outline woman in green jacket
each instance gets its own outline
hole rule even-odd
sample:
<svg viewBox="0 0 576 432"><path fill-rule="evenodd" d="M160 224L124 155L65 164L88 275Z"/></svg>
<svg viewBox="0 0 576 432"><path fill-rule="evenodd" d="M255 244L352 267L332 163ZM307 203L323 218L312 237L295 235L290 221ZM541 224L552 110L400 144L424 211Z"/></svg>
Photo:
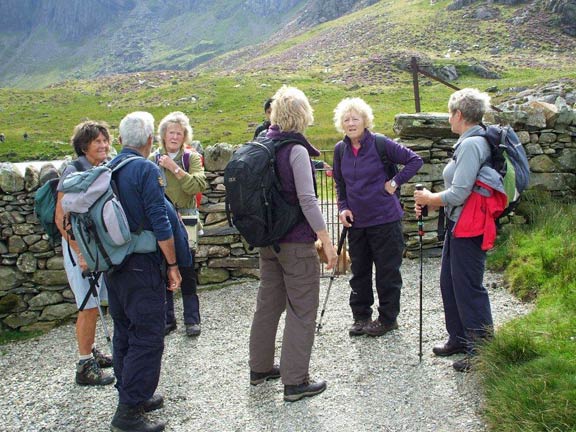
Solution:
<svg viewBox="0 0 576 432"><path fill-rule="evenodd" d="M196 291L196 278L193 261L196 246L198 225L199 224L197 194L203 192L207 184L201 157L198 153L187 149L191 142L193 134L188 117L184 113L176 111L169 114L163 118L158 127L160 146L159 150L151 155L150 159L157 163L163 176L167 195L174 205L182 218L187 229L192 257L192 266L180 267L180 272L182 276L182 295L184 310L184 321L187 336L198 336L201 331L200 322L199 303ZM166 335L177 328L174 312L173 293L167 290L166 303Z"/></svg>

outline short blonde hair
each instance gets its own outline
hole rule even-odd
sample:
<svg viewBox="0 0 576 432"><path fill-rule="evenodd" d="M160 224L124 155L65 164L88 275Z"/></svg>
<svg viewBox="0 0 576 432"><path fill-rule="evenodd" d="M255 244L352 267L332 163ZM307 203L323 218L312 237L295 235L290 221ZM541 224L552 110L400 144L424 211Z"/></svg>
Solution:
<svg viewBox="0 0 576 432"><path fill-rule="evenodd" d="M305 94L297 88L283 85L276 93L273 97L270 120L273 125L278 125L283 132L292 132L303 133L307 126L311 125L314 121L313 110Z"/></svg>
<svg viewBox="0 0 576 432"><path fill-rule="evenodd" d="M345 98L338 104L334 111L334 126L338 132L345 134L343 122L345 116L351 112L355 112L360 115L363 119L365 127L369 129L373 127L374 115L371 107L361 98L356 97L354 98Z"/></svg>
<svg viewBox="0 0 576 432"><path fill-rule="evenodd" d="M448 104L448 109L451 114L458 110L462 113L463 118L469 123L481 124L484 115L490 108L490 96L486 93L480 91L474 88L465 88L455 92L450 96Z"/></svg>
<svg viewBox="0 0 576 432"><path fill-rule="evenodd" d="M170 113L163 118L160 123L158 127L158 132L159 140L163 148L165 148L165 143L164 136L169 125L172 124L179 124L184 130L184 139L183 146L190 145L192 141L193 137L193 131L190 125L189 119L184 113L179 111L175 111Z"/></svg>

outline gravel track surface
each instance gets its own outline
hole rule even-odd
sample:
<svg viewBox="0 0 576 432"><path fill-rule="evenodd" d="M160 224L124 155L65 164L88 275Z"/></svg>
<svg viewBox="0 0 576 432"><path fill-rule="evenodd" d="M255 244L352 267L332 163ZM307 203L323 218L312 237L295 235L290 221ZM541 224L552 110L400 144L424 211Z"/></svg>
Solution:
<svg viewBox="0 0 576 432"><path fill-rule="evenodd" d="M478 432L487 430L481 417L482 397L475 373L464 374L453 371L450 363L459 356L450 359L436 358L431 353L432 346L446 339L438 280L440 262L438 258L424 259L423 283L424 293L423 359L418 358L419 264L417 260L405 260L403 267L404 284L399 329L379 338L347 336L351 318L348 304L348 276L337 277L333 284L320 335L316 337L310 369L311 376L327 380L328 388L323 394L293 403L283 402L283 387L279 381L270 381L255 387L249 385L248 354L248 338L258 285L254 280L217 290L201 290L199 294L203 319L202 335L195 339L185 337L181 315L181 301L177 300L178 330L166 338L159 392L165 395L165 407L150 416L168 421L167 431L331 431L382 431L386 432L415 431ZM73 324L60 327L39 338L0 347L0 368L2 379L0 390L0 431L107 431L117 403L117 392L113 386L98 388L80 387L74 383L76 348ZM489 288L496 327L515 317L526 313L531 306L520 303L503 288L498 274L486 273L485 283ZM329 278L321 282L320 310L324 300ZM101 348L108 349L99 323L98 343ZM277 346L281 344L282 319ZM108 326L112 330L112 321L107 316Z"/></svg>

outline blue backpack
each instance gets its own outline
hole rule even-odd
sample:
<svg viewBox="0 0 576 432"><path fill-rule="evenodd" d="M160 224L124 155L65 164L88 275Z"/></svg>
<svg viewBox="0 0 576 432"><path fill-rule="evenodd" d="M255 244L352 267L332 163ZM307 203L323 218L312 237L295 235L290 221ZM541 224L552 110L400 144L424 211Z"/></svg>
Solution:
<svg viewBox="0 0 576 432"><path fill-rule="evenodd" d="M34 199L34 211L44 231L52 244L60 243L61 238L61 234L55 222L55 213L57 197L57 188L60 178L56 177L48 180L36 191ZM77 171L83 171L84 169L82 165L77 159L71 162L75 167Z"/></svg>
<svg viewBox="0 0 576 432"><path fill-rule="evenodd" d="M121 264L127 256L133 253L148 253L157 251L157 242L153 232L144 230L131 233L126 215L119 200L112 174L140 156L129 156L124 158L117 158L107 164L94 167L87 171L72 173L63 180L62 185L63 198L62 205L64 212L69 214L69 232L77 243L81 253L88 266L89 271L94 272L108 271Z"/></svg>
<svg viewBox="0 0 576 432"><path fill-rule="evenodd" d="M509 126L492 125L488 126L481 124L484 130L479 135L484 137L489 144L491 155L491 165L495 170L499 172L503 179L505 192L508 198L508 204L500 218L512 212L518 206L522 192L528 188L530 179L530 169L528 159L523 146L514 130Z"/></svg>

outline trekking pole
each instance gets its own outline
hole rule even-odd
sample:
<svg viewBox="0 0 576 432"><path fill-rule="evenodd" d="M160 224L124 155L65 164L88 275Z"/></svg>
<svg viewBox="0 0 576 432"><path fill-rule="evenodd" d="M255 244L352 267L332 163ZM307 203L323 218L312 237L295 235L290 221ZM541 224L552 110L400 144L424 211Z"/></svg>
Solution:
<svg viewBox="0 0 576 432"><path fill-rule="evenodd" d="M421 208L421 213L418 219L419 250L419 259L420 261L419 266L420 270L419 281L419 361L421 362L423 354L422 349L423 309L423 238L424 234L423 219L424 216L427 216L427 207L425 206ZM423 190L424 188L422 184L416 184L415 186L416 190Z"/></svg>
<svg viewBox="0 0 576 432"><path fill-rule="evenodd" d="M110 352L111 353L113 352L113 348L111 339L101 306L101 302L98 290L98 279L103 272L91 272L86 275L83 272L83 275L89 279L90 288L87 297L91 294L96 298L97 306L102 324L105 336L109 346ZM84 310L82 306L80 310ZM83 305L85 305L86 299Z"/></svg>
<svg viewBox="0 0 576 432"><path fill-rule="evenodd" d="M322 320L324 315L332 284L333 284L338 266L338 258L337 261L333 269L332 268L332 273L330 277L330 281L328 286L326 296L323 304L323 308L321 312L319 321L317 327L316 333L319 334L320 330L322 326ZM339 257L349 228L344 226L339 240L337 251L337 255L339 259Z"/></svg>

